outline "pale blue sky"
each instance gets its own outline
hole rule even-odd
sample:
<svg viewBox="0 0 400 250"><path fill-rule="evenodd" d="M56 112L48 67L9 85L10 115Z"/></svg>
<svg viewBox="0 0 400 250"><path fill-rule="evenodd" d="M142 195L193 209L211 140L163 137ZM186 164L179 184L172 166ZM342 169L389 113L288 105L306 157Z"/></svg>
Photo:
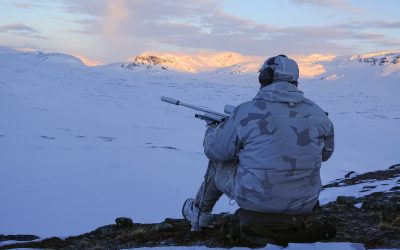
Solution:
<svg viewBox="0 0 400 250"><path fill-rule="evenodd" d="M400 1L375 0L331 1L299 1L295 5L296 1L278 0L280 1L238 0L222 0L222 5L225 11L235 15L255 20L261 23L267 23L275 25L284 26L328 25L332 25L349 20L365 20L382 19L394 21L400 21L399 15ZM348 9L346 12L346 7L335 7L324 2L328 2L347 3ZM309 4L313 2L321 2L321 5Z"/></svg>
<svg viewBox="0 0 400 250"><path fill-rule="evenodd" d="M80 54L106 62L122 61L126 58L147 50L168 51L229 50L248 55L270 56L279 53L302 55L317 53L341 55L393 49L400 49L400 20L398 12L400 8L400 1L396 0L252 0L178 0L170 1L158 0L1 0L0 5L0 45L15 47Z"/></svg>

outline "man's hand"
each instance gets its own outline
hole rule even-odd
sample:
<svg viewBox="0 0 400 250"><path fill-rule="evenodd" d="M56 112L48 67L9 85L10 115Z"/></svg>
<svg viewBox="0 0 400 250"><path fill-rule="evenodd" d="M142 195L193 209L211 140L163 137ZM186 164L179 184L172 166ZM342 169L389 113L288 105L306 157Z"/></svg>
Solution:
<svg viewBox="0 0 400 250"><path fill-rule="evenodd" d="M220 123L220 122L213 120L206 120L207 126L210 127L215 127L219 125Z"/></svg>

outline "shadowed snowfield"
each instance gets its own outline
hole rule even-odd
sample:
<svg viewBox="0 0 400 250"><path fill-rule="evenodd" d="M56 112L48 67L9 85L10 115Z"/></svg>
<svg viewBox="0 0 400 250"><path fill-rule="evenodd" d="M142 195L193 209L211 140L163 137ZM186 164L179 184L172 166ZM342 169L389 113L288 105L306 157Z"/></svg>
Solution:
<svg viewBox="0 0 400 250"><path fill-rule="evenodd" d="M259 87L256 73L231 74L230 67L196 74L165 70L158 66L135 66L130 69L122 67L118 64L98 67L87 67L74 57L60 54L24 53L0 48L0 234L35 234L43 237L76 235L113 222L116 217L131 217L136 222L144 223L161 221L168 217L180 217L182 202L188 197L194 196L206 170L207 160L202 151L202 140L206 125L194 117L195 111L161 102L160 96L168 96L197 105L222 111L225 104L236 105L255 96ZM400 144L400 64L373 65L359 57L339 58L324 63L326 72L319 76L300 80L299 88L305 92L305 96L319 104L329 115L335 126L336 140L336 150L331 160L323 165L321 172L324 184L343 176L350 171L360 173L381 169L400 162L399 152ZM227 199L221 199L215 212L234 211L237 206L230 206ZM322 191L321 197L326 202L336 196L330 192L326 197ZM383 58L379 54L371 57Z"/></svg>

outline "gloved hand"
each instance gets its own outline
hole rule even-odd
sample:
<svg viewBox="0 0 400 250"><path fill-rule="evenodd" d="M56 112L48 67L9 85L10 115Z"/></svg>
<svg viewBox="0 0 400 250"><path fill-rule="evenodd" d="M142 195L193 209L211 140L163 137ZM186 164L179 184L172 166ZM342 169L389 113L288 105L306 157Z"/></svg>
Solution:
<svg viewBox="0 0 400 250"><path fill-rule="evenodd" d="M218 122L214 120L206 120L207 126L208 127L214 127L218 126L219 122Z"/></svg>

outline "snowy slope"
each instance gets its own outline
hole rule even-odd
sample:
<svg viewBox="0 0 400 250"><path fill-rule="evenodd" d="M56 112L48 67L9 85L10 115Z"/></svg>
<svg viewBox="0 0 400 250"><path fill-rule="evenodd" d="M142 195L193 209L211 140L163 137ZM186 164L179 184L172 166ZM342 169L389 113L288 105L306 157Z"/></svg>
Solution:
<svg viewBox="0 0 400 250"><path fill-rule="evenodd" d="M325 73L308 81L304 81L301 88L310 98L314 100L330 113L330 118L335 122L337 149L333 158L326 165L327 176L338 176L338 166L341 171L355 171L359 173L400 162L398 142L400 138L400 133L397 129L400 121L400 102L397 96L400 90L400 64L373 65L357 59L363 55L336 59L331 62L324 63ZM376 55L376 60L381 60L385 55ZM324 175L324 180L328 179Z"/></svg>
<svg viewBox="0 0 400 250"><path fill-rule="evenodd" d="M112 222L119 216L131 217L138 222L150 222L161 221L167 217L180 217L181 202L194 195L205 171L207 160L202 152L202 141L205 128L203 122L193 118L193 111L164 103L159 100L163 95L222 111L224 104L236 105L253 97L258 89L256 74L220 74L215 71L204 71L196 74L159 69L154 70L139 66L140 70L127 70L121 66L87 67L74 57L60 54L21 53L0 49L0 164L0 234L30 233L45 237L53 235L64 236L82 233ZM337 149L331 160L323 166L322 177L325 184L352 170L359 173L384 168L399 162L400 90L398 64L371 65L350 56L321 62L326 72L322 75L300 81L300 88L330 114L336 128ZM236 208L229 206L226 198L218 204L216 211L232 211Z"/></svg>

